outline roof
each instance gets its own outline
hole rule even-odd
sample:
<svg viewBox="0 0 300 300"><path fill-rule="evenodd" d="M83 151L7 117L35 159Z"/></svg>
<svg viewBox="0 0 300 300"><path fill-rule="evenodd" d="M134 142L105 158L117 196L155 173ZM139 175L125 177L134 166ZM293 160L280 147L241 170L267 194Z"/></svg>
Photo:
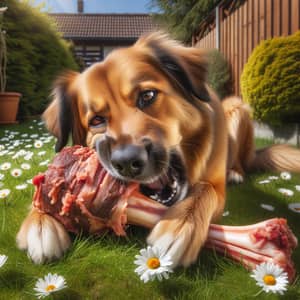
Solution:
<svg viewBox="0 0 300 300"><path fill-rule="evenodd" d="M98 40L135 40L143 33L153 31L157 26L149 14L84 14L86 13L78 14L48 14L54 19L58 26L59 31L63 33L63 37L68 39L79 40L97 39Z"/></svg>

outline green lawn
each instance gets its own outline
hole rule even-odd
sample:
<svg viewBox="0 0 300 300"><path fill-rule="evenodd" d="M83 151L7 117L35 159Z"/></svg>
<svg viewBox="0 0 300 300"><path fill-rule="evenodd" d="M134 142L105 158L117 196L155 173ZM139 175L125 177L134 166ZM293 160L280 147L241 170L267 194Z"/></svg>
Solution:
<svg viewBox="0 0 300 300"><path fill-rule="evenodd" d="M59 274L65 277L68 287L48 298L55 299L156 299L251 299L260 289L249 275L251 274L241 266L208 250L203 250L197 263L188 269L178 268L171 276L169 280L161 282L157 281L145 284L135 274L134 256L144 247L147 234L147 230L129 226L127 238L119 238L108 234L99 239L81 237L77 237L71 249L61 261L45 265L35 265L30 262L25 253L18 250L15 244L15 237L21 223L27 213L34 191L33 185L29 184L26 189L16 190L16 186L25 183L38 173L44 171L47 167L40 164L52 159L54 152L54 139L50 140L40 121L32 121L18 126L0 127L0 142L5 148L0 151L0 165L6 162L11 162L11 167L8 171L0 171L5 177L0 181L3 185L0 189L10 188L12 193L4 200L0 198L0 254L8 255L8 261L0 270L0 300L13 299L34 299L33 288L38 278L43 276L50 272ZM272 174L262 174L249 176L243 185L228 187L228 199L225 211L230 213L220 221L224 224L239 225L255 223L268 218L277 217L287 218L290 226L300 240L300 215L288 209L287 204L291 202L300 202L300 192L295 190L295 185L300 185L300 175L293 175L291 180L287 181L280 179L265 185L258 184L258 181L265 179ZM300 299L300 287L299 279L288 289L284 296L280 296L262 293L255 299ZM21 168L21 163L30 163L31 169L22 171L22 175L15 179L10 173L13 168ZM12 158L19 149L33 152L31 160L26 161L23 156L16 158ZM277 190L281 187L289 188L295 191L295 195L289 198L282 196ZM300 252L298 248L293 257L298 271L300 271ZM266 211L259 206L263 203L275 206L275 211ZM43 147L36 149L33 145L35 140L43 140ZM23 144L16 145L17 140Z"/></svg>

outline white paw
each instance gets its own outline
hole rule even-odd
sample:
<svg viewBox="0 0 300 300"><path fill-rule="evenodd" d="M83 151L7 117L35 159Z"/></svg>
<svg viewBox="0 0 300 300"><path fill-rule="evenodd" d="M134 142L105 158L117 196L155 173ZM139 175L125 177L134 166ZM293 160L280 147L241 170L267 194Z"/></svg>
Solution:
<svg viewBox="0 0 300 300"><path fill-rule="evenodd" d="M61 257L70 246L71 243L70 238L67 232L62 225L53 218L47 215L41 215L39 219L32 219L32 221L28 220L29 222L22 228L18 234L17 239L17 243L20 249L27 250L28 255L34 263L39 264L52 261Z"/></svg>
<svg viewBox="0 0 300 300"><path fill-rule="evenodd" d="M227 180L229 183L234 183L238 184L243 183L244 179L242 175L234 170L233 171L232 169L228 171L228 175Z"/></svg>
<svg viewBox="0 0 300 300"><path fill-rule="evenodd" d="M148 244L156 247L161 249L162 253L170 256L173 263L173 267L180 265L187 266L194 262L197 259L201 245L199 240L193 238L194 232L194 226L185 222L180 230L165 230L166 228L164 221L157 223L147 240ZM168 221L165 222L169 223Z"/></svg>

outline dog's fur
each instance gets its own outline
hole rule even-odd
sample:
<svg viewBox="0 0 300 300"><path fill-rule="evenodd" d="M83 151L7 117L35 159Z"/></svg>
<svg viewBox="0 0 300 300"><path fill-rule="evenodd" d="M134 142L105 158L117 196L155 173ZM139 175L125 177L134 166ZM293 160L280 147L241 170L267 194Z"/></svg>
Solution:
<svg viewBox="0 0 300 300"><path fill-rule="evenodd" d="M66 145L70 132L74 143L98 148L102 164L113 174L123 179L130 179L128 175L122 177L110 163L111 153L128 145L141 148L144 153L148 146L143 144L146 138L159 155L161 162L152 161L153 166L146 166L144 174L131 179L144 183L150 181L164 172L173 152L177 153L183 163L188 189L186 193L182 192L183 199L170 206L165 216L154 228L148 238L148 243L159 247L172 257L174 264L188 266L196 260L200 250L206 239L210 223L221 215L224 207L227 170L229 180L240 182L247 171L266 167L270 169L300 171L300 159L299 151L288 148L274 147L255 154L253 139L253 130L247 107L236 97L224 100L222 104L212 90L205 84L206 70L205 54L201 49L187 48L161 34L150 34L139 39L133 47L116 50L109 55L104 62L98 63L81 73L69 73L57 80L54 92L54 100L43 115L48 128L58 139L56 147L57 152ZM18 246L22 249L26 249L34 262L39 263L61 257L70 245L70 238L64 228L52 217L33 209L22 225L17 237ZM137 100L140 92L151 89L158 91L154 102L144 108L137 108ZM105 117L105 123L95 127L88 123L96 114ZM285 151L284 157L281 151Z"/></svg>

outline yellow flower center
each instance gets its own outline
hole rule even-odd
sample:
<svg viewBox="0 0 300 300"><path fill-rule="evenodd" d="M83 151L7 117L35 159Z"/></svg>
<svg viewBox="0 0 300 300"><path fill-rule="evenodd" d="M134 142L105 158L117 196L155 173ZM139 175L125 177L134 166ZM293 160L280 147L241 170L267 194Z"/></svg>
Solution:
<svg viewBox="0 0 300 300"><path fill-rule="evenodd" d="M268 274L264 276L263 279L264 283L267 285L275 285L276 283L276 278L272 275Z"/></svg>
<svg viewBox="0 0 300 300"><path fill-rule="evenodd" d="M154 257L150 258L149 258L147 262L147 266L151 269L156 269L160 267L160 262L158 258Z"/></svg>
<svg viewBox="0 0 300 300"><path fill-rule="evenodd" d="M47 286L46 289L47 292L53 291L56 287L55 285L51 284Z"/></svg>

